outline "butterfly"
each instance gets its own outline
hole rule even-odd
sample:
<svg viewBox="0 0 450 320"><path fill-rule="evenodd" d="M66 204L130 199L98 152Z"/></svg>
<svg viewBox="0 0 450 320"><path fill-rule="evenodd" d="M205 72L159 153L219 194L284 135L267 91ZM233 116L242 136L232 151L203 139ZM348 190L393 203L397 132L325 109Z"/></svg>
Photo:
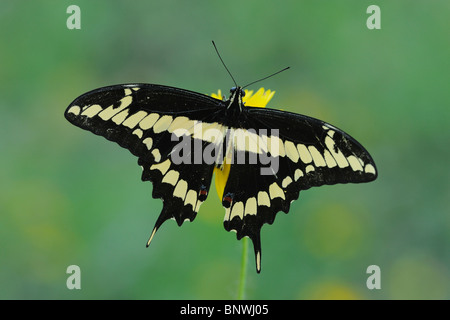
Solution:
<svg viewBox="0 0 450 320"><path fill-rule="evenodd" d="M191 91L162 85L136 83L108 86L85 93L74 100L65 111L65 118L74 125L115 142L138 157L138 163L142 168L142 180L153 182L152 197L162 199L163 207L149 238L148 246L157 231L166 220L174 219L180 227L185 220L193 221L201 205L208 198L214 170L228 170L221 200L225 209L224 228L228 231L235 231L238 240L247 235L253 242L257 272L261 272L261 249L260 230L265 223L272 224L278 211L288 213L291 202L297 199L300 191L316 186L344 183L358 183L374 181L378 174L373 159L363 146L345 132L326 122L307 116L280 110L248 106L243 103L244 90L240 87L232 87L229 98L222 100Z"/></svg>

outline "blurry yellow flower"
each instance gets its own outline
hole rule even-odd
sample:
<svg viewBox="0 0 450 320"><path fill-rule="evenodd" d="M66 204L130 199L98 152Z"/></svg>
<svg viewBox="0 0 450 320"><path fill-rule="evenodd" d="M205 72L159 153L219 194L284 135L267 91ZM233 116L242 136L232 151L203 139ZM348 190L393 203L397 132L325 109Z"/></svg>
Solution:
<svg viewBox="0 0 450 320"><path fill-rule="evenodd" d="M219 89L217 93L216 95L216 93L212 93L211 96L214 98L221 100L223 99L222 93L220 89Z"/></svg>
<svg viewBox="0 0 450 320"><path fill-rule="evenodd" d="M244 104L248 107L259 107L264 108L271 99L276 92L269 90L265 91L264 88L260 88L257 92L253 94L253 90L249 90L245 89L245 95L242 99ZM225 187L229 174L231 166L224 161L223 169L214 168L215 178L215 184L218 195L220 199L222 199ZM212 93L211 96L217 99L222 99L222 93L220 88L217 93Z"/></svg>
<svg viewBox="0 0 450 320"><path fill-rule="evenodd" d="M265 92L264 88L260 88L255 94L253 94L253 90L245 90L245 95L242 99L244 104L249 107L259 107L264 108L271 99L275 93L275 91L268 90L266 91Z"/></svg>
<svg viewBox="0 0 450 320"><path fill-rule="evenodd" d="M242 99L243 102L246 106L251 107L259 107L264 108L271 99L275 93L276 92L269 89L269 90L265 91L264 88L260 88L255 94L253 94L253 90L249 90L245 89L245 95ZM213 93L210 95L214 98L218 99L222 99L223 97L221 90L219 89L217 93Z"/></svg>

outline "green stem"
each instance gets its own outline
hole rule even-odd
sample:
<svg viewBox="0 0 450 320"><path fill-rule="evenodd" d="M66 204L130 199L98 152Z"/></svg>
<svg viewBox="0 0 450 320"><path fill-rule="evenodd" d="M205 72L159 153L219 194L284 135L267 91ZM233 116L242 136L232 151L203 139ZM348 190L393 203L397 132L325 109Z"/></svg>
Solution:
<svg viewBox="0 0 450 320"><path fill-rule="evenodd" d="M244 298L245 290L246 278L247 260L248 240L247 236L242 239L243 248L242 252L241 271L239 283L238 294L237 300L243 300Z"/></svg>

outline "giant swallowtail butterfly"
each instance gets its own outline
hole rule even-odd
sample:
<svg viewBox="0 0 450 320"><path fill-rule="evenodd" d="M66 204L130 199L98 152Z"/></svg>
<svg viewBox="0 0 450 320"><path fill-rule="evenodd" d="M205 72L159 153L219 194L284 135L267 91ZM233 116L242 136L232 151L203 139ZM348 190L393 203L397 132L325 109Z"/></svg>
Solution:
<svg viewBox="0 0 450 320"><path fill-rule="evenodd" d="M195 92L167 86L150 84L124 84L100 88L84 94L74 100L65 111L65 118L75 125L117 143L138 157L138 163L143 169L142 180L153 182L153 198L162 198L163 208L156 222L147 245L164 222L172 217L180 227L185 220L193 221L201 205L208 196L214 168L224 169L227 163L229 172L222 198L222 204L225 209L224 226L227 231L236 231L238 240L245 236L253 241L257 273L261 271L261 251L260 230L264 223L273 224L277 211L288 213L291 202L297 199L300 191L316 186L344 183L359 183L373 181L377 176L376 164L363 146L345 132L323 121L306 116L279 110L244 105L242 98L245 93L239 86L231 89L229 99L221 100Z"/></svg>

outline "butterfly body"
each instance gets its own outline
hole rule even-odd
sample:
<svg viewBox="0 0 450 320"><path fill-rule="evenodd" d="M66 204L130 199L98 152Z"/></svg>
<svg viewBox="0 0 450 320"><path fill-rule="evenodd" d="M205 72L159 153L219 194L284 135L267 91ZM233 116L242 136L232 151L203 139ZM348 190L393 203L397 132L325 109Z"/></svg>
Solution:
<svg viewBox="0 0 450 320"><path fill-rule="evenodd" d="M138 157L138 163L143 169L142 180L153 182L153 197L163 199L163 208L149 239L149 243L163 222L171 218L181 225L185 220L193 221L201 205L208 196L213 174L226 171L226 182L220 196L225 209L224 226L227 231L235 231L239 240L246 235L253 240L257 270L261 269L261 253L260 230L264 223L272 224L278 211L288 212L292 201L297 199L300 191L325 184L370 182L376 179L377 173L375 165L370 155L357 141L341 130L323 121L289 112L266 108L255 108L244 104L243 99L245 93L239 86L231 90L229 99L225 101L191 91L161 85L141 84L126 84L106 87L91 91L75 99L66 110L65 116L72 124L118 143Z"/></svg>

